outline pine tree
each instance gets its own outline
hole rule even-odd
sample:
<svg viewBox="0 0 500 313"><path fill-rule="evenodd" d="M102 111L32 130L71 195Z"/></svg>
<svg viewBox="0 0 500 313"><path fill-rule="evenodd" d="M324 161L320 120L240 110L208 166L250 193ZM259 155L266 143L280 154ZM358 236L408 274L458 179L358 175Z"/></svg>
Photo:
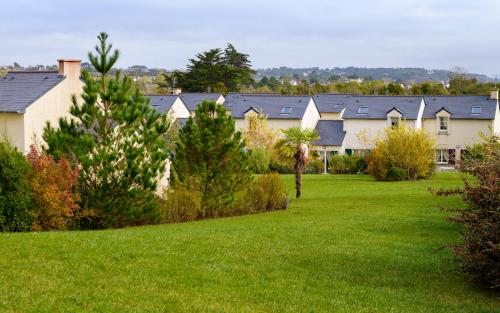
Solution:
<svg viewBox="0 0 500 313"><path fill-rule="evenodd" d="M79 189L81 196L82 208L88 210L87 216L91 216L88 227L118 227L133 224L147 223L155 218L154 191L157 186L157 179L165 170L168 152L166 146L164 134L168 131L170 125L166 116L158 113L150 107L149 102L134 86L132 80L118 72L111 77L110 72L119 57L119 50L112 51L112 45L107 43L108 34L102 33L98 36L99 44L95 48L97 54L88 53L89 60L98 74L95 78L85 71L81 72L84 83L82 98L84 102L80 104L76 96L72 97L71 119L63 118L59 120L59 127L55 128L48 124L44 133L44 138L48 145L48 152L58 158L66 154L79 168Z"/></svg>
<svg viewBox="0 0 500 313"><path fill-rule="evenodd" d="M243 189L244 185L250 181L250 173L248 163L248 156L244 150L245 144L240 132L235 130L235 122L222 105L217 104L213 101L204 101L197 108L194 117L190 117L185 125L180 131L173 164L173 187L179 186L186 186L200 193L204 218L224 215L224 209L227 209L234 199L235 193Z"/></svg>

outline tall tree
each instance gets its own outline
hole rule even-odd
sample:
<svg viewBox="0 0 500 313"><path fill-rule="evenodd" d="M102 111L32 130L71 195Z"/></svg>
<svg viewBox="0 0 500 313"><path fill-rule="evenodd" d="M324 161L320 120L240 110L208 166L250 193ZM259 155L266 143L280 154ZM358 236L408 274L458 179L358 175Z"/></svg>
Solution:
<svg viewBox="0 0 500 313"><path fill-rule="evenodd" d="M99 43L95 48L97 54L88 53L89 60L98 74L95 78L85 71L81 72L84 83L81 105L76 95L72 97L71 118L60 118L59 127L55 128L48 124L43 136L48 145L48 152L57 158L66 154L79 168L79 188L83 207L91 217L90 222L92 227L117 227L148 222L155 216L153 191L157 188L157 178L165 171L167 152L164 134L168 131L169 125L167 117L158 113L150 107L149 102L133 85L132 79L117 72L114 76L108 75L119 57L119 50L112 51L112 45L107 43L108 35L102 32L98 37Z"/></svg>
<svg viewBox="0 0 500 313"><path fill-rule="evenodd" d="M213 49L197 54L194 59L189 59L189 63L186 71L176 71L170 75L165 75L165 81L167 85L172 85L172 81L176 80L176 86L180 87L183 91L196 92L217 92L226 93L230 91L239 91L242 86L250 85L254 82L252 77L255 72L251 68L251 63L247 54L238 52L232 44L228 44L224 51L218 48Z"/></svg>
<svg viewBox="0 0 500 313"><path fill-rule="evenodd" d="M189 185L188 187L200 193L202 198L203 217L211 217L222 215L224 211L233 201L235 193L243 189L244 185L250 181L250 173L248 165L248 157L244 150L245 144L240 132L235 130L235 122L222 105L217 104L213 101L204 101L197 107L194 117L190 117L179 133L179 141L176 148L172 171L172 182L174 189L178 185L182 186Z"/></svg>
<svg viewBox="0 0 500 313"><path fill-rule="evenodd" d="M311 142L319 139L319 137L315 130L309 129L303 129L297 126L282 130L284 136L277 141L276 146L277 149L282 156L286 158L293 158L294 162L295 181L296 193L296 198L301 198L302 176L303 172L308 162L308 154Z"/></svg>

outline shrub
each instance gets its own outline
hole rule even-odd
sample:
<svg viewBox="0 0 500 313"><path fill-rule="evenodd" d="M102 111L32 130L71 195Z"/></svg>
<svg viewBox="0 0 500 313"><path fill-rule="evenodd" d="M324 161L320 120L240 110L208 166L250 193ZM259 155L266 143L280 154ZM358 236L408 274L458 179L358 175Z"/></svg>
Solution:
<svg viewBox="0 0 500 313"><path fill-rule="evenodd" d="M340 155L332 155L329 159L329 165L328 169L330 173L335 174L355 174L363 170L366 165L364 157L344 154L345 155Z"/></svg>
<svg viewBox="0 0 500 313"><path fill-rule="evenodd" d="M175 189L168 189L165 195L165 199L160 199L160 207L162 218L162 223L173 223L189 221L200 218L202 214L201 205L201 193L189 189L183 186L179 186Z"/></svg>
<svg viewBox="0 0 500 313"><path fill-rule="evenodd" d="M415 180L429 177L433 173L435 166L435 148L434 141L422 130L418 130L401 124L400 126L387 128L383 137L378 138L375 143L375 147L368 157L368 172L378 180Z"/></svg>
<svg viewBox="0 0 500 313"><path fill-rule="evenodd" d="M0 142L0 231L26 231L30 229L32 221L30 211L32 206L31 199L31 192L27 178L30 168L24 156L7 142Z"/></svg>
<svg viewBox="0 0 500 313"><path fill-rule="evenodd" d="M260 175L257 179L252 182L243 190L243 194L236 209L236 214L244 214L280 210L287 209L289 201L284 185L278 173Z"/></svg>
<svg viewBox="0 0 500 313"><path fill-rule="evenodd" d="M450 220L464 226L461 232L463 243L454 246L454 253L460 259L463 269L473 281L500 291L500 140L499 136L492 136L482 147L483 154L481 158L472 158L462 160L459 165L460 170L471 175L464 176L464 188L460 190L442 190L436 193L442 195L461 194L467 208L461 208L449 209L459 213Z"/></svg>
<svg viewBox="0 0 500 313"><path fill-rule="evenodd" d="M324 169L324 161L321 159L314 159L309 162L305 170L305 173L310 174L319 174L323 173Z"/></svg>
<svg viewBox="0 0 500 313"><path fill-rule="evenodd" d="M249 156L249 166L252 172L258 174L267 173L269 170L269 168L272 156L270 151L268 149L264 148L254 148L253 150L249 151L250 155Z"/></svg>
<svg viewBox="0 0 500 313"><path fill-rule="evenodd" d="M293 165L289 164L289 162L285 162L278 159L272 159L269 165L269 171L274 173L285 174L294 174Z"/></svg>
<svg viewBox="0 0 500 313"><path fill-rule="evenodd" d="M34 207L31 213L33 218L33 222L32 229L36 231L47 230L65 230L75 217L75 213L79 208L78 202L80 197L75 191L78 178L78 170L73 170L67 160L63 157L57 161L51 156L37 151L34 146L31 146L27 159L31 166L31 171L28 177L30 186L32 191Z"/></svg>

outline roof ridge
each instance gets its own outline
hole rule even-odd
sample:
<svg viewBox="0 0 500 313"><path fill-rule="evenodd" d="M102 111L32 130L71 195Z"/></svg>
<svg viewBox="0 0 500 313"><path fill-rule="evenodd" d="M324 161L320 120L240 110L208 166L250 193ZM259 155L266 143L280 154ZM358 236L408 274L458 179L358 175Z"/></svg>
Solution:
<svg viewBox="0 0 500 313"><path fill-rule="evenodd" d="M23 70L19 71L16 70L12 71L8 71L7 74L25 73L26 74L35 74L39 73L46 74L50 73L51 74L59 74L59 72L57 71L35 71Z"/></svg>

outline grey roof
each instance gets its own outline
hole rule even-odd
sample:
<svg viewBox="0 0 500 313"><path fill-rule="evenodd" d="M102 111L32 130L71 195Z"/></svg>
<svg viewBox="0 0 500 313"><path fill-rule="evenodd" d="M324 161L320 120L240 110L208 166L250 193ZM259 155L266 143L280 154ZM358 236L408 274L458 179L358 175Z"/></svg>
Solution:
<svg viewBox="0 0 500 313"><path fill-rule="evenodd" d="M222 94L214 93L182 93L178 95L184 103L188 109L191 112L195 110L198 105L199 104L205 100L209 100L216 101L221 95Z"/></svg>
<svg viewBox="0 0 500 313"><path fill-rule="evenodd" d="M337 113L341 112L343 108L345 108L348 99L355 95L349 94L315 94L313 98L317 106L320 113Z"/></svg>
<svg viewBox="0 0 500 313"><path fill-rule="evenodd" d="M394 109L398 110L402 114L402 118L410 120L414 120L417 119L422 97L418 96L373 96L351 95L345 98L346 108L343 115L344 119L387 119L387 113ZM368 112L365 114L358 114L358 110L360 106L364 106L368 108Z"/></svg>
<svg viewBox="0 0 500 313"><path fill-rule="evenodd" d="M423 118L434 118L437 112L444 108L451 114L451 119L494 119L496 114L497 100L491 100L489 96L426 96L424 99L426 106L424 111ZM477 106L481 107L481 114L472 114L472 108Z"/></svg>
<svg viewBox="0 0 500 313"><path fill-rule="evenodd" d="M320 146L322 145L327 146L341 146L343 142L345 135L343 128L343 120L319 120L316 126L316 130L321 139L311 144Z"/></svg>
<svg viewBox="0 0 500 313"><path fill-rule="evenodd" d="M231 113L234 118L244 118L244 114L249 110L253 109L257 112L261 112L272 119L300 119L302 118L311 99L311 96L289 96L271 95L257 94L253 95L249 94L229 94L224 104ZM290 106L292 111L288 114L280 114L281 111L284 106Z"/></svg>
<svg viewBox="0 0 500 313"><path fill-rule="evenodd" d="M175 102L179 97L178 95L145 95L150 98L150 105L155 109L162 113L164 113L168 112Z"/></svg>
<svg viewBox="0 0 500 313"><path fill-rule="evenodd" d="M26 108L62 81L65 77L57 72L9 72L7 75L0 79L0 112L5 112L24 113Z"/></svg>

